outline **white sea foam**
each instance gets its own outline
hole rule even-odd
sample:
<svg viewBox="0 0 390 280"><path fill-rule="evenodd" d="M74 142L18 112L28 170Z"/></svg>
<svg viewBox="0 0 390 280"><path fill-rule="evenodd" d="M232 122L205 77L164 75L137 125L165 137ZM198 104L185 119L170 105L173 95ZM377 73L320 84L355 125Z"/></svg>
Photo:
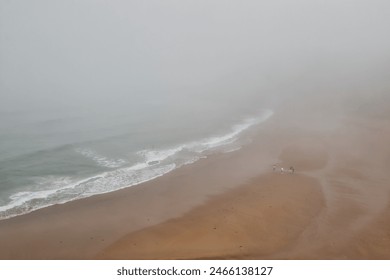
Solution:
<svg viewBox="0 0 390 280"><path fill-rule="evenodd" d="M126 168L120 169L110 172L106 172L103 177L98 180L94 181L88 182L84 185L85 189L82 195L83 197L92 195L97 194L105 193L131 186L137 185L144 182L151 180L166 174L170 172L176 168L176 164L170 164L168 165L161 166L150 168L146 168L135 170L131 168ZM108 184L110 187L106 188Z"/></svg>
<svg viewBox="0 0 390 280"><path fill-rule="evenodd" d="M160 162L172 156L181 151L185 148L185 145L180 145L178 146L173 148L161 150L142 150L136 153L139 155L143 157L147 163L156 162Z"/></svg>
<svg viewBox="0 0 390 280"><path fill-rule="evenodd" d="M252 118L247 118L240 123L231 127L231 130L224 134L210 137L191 142L186 143L164 149L154 150L143 150L136 153L143 160L130 166L124 167L127 162L122 159L109 159L89 149L76 149L77 152L86 157L93 160L101 166L115 169L80 180L72 179L68 177L57 178L50 176L37 180L35 185L28 188L37 191L21 191L9 197L9 201L6 205L0 206L0 219L8 218L26 213L55 204L61 204L70 201L98 194L110 192L142 183L164 175L181 166L193 163L202 158L206 157L208 153L204 154L205 151L211 152L214 150L225 152L231 152L241 148L240 143L237 141L242 133L251 127L264 121L271 117L273 113L270 109L260 115Z"/></svg>
<svg viewBox="0 0 390 280"><path fill-rule="evenodd" d="M13 195L10 198L12 202L8 205L6 206L0 207L0 211L3 211L14 207L17 206L23 205L25 202L30 201L36 199L46 198L51 194L55 193L57 191L55 190L45 190L47 191L24 192L20 192Z"/></svg>
<svg viewBox="0 0 390 280"><path fill-rule="evenodd" d="M63 177L57 178L50 176L44 178L40 178L37 180L35 188L41 187L46 190L30 191L22 191L14 194L9 197L10 201L7 205L0 206L0 220L2 217L2 212L21 207L27 209L32 207L30 203L35 201L37 207L31 210L38 209L53 204L49 201L52 196L68 189L72 189L80 185L93 179L102 178L98 175L85 179L73 182L69 177ZM48 205L44 205L41 207L37 206L42 203L43 200L46 200ZM42 201L38 203L38 200L42 200Z"/></svg>
<svg viewBox="0 0 390 280"><path fill-rule="evenodd" d="M152 168L145 165L143 169L141 163L133 166L119 169L107 172L54 189L45 191L19 192L11 196L9 204L0 207L0 219L8 218L31 212L31 211L57 204L62 204L70 201L95 195L109 192L136 185L160 177L176 168L176 164L171 164Z"/></svg>
<svg viewBox="0 0 390 280"><path fill-rule="evenodd" d="M106 157L101 155L94 151L90 149L76 149L75 151L84 156L94 161L100 166L110 168L117 168L122 166L126 164L127 162L126 160L122 159L110 159Z"/></svg>
<svg viewBox="0 0 390 280"><path fill-rule="evenodd" d="M191 152L195 153L199 153L228 145L236 142L241 133L247 130L251 127L255 125L265 121L273 115L273 111L267 110L258 116L246 119L240 123L233 126L230 131L224 134L218 136L214 136L183 144L165 149L157 150L142 150L137 154L143 156L146 162L161 161L168 159L183 151Z"/></svg>

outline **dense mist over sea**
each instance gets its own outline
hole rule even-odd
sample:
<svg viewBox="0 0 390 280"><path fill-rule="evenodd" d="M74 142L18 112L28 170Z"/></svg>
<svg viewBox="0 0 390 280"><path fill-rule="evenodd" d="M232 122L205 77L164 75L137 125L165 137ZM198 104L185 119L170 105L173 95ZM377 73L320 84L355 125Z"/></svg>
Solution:
<svg viewBox="0 0 390 280"><path fill-rule="evenodd" d="M247 132L259 126L281 110L287 110L290 103L301 103L300 109L315 113L314 103L325 104L335 112L342 114L356 109L355 99L368 100L371 93L387 99L390 54L389 19L390 4L386 1L242 1L238 2L214 1L10 1L0 0L0 218L22 214L41 207L115 190L149 180L214 153L235 151L245 144Z"/></svg>

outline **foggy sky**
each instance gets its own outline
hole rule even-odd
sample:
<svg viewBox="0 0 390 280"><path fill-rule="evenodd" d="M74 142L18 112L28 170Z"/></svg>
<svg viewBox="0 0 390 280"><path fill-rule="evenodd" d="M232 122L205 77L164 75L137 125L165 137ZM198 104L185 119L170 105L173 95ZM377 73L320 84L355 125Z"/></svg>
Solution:
<svg viewBox="0 0 390 280"><path fill-rule="evenodd" d="M63 106L77 103L99 102L103 104L115 98L124 98L128 101L147 98L151 99L184 100L189 96L199 96L213 100L225 96L235 100L244 95L262 94L278 86L278 77L294 76L298 72L308 72L320 60L325 70L332 72L332 63L339 63L336 68L354 72L361 66L389 61L390 39L390 2L386 0L330 0L324 1L302 0L262 0L242 1L210 0L194 1L172 0L159 1L93 0L33 0L0 0L0 110L10 110L17 107L52 106L56 104Z"/></svg>

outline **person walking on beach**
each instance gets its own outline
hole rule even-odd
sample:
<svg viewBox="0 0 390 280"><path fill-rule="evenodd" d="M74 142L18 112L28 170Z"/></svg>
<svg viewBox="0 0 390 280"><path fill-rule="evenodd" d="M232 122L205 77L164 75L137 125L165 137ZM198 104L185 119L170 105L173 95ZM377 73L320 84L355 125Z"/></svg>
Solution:
<svg viewBox="0 0 390 280"><path fill-rule="evenodd" d="M290 171L293 175L294 174L295 170L293 166L290 166Z"/></svg>
<svg viewBox="0 0 390 280"><path fill-rule="evenodd" d="M277 171L276 170L276 165L274 163L273 168L273 172Z"/></svg>

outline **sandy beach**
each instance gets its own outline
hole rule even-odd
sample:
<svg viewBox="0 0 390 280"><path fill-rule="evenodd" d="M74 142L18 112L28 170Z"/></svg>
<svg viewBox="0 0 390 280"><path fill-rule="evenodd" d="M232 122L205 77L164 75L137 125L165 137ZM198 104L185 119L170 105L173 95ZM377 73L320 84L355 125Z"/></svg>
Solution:
<svg viewBox="0 0 390 280"><path fill-rule="evenodd" d="M386 117L361 117L353 114L332 119L327 127L323 122L320 131L314 124L324 116L319 113L310 118L297 107L294 112L276 113L274 117L251 132L252 141L239 150L228 153L212 155L193 164L187 165L159 178L130 188L46 208L22 216L0 221L0 259L390 259L390 205L389 201L390 181L388 170L390 163L390 120ZM280 173L280 167L288 168L294 166L295 174ZM272 170L275 163L278 170Z"/></svg>
<svg viewBox="0 0 390 280"><path fill-rule="evenodd" d="M0 1L0 260L64 260L159 259L352 260L390 260L390 1L254 1Z"/></svg>

